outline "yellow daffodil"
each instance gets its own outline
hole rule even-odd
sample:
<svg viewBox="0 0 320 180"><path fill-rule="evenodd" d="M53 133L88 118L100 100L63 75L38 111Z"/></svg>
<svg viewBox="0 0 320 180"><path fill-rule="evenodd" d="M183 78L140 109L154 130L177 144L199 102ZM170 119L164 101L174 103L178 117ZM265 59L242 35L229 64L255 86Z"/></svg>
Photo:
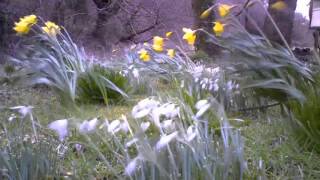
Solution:
<svg viewBox="0 0 320 180"><path fill-rule="evenodd" d="M42 30L46 33L51 36L56 36L56 34L60 32L60 27L54 23L50 21L48 21L46 22L44 27L42 27Z"/></svg>
<svg viewBox="0 0 320 180"><path fill-rule="evenodd" d="M167 50L167 54L170 58L174 58L175 54L175 50L173 49L169 49Z"/></svg>
<svg viewBox="0 0 320 180"><path fill-rule="evenodd" d="M204 19L208 17L210 14L213 8L211 6L210 8L201 13L200 18L200 19Z"/></svg>
<svg viewBox="0 0 320 180"><path fill-rule="evenodd" d="M217 37L218 36L222 36L220 35L224 32L224 28L225 24L223 24L220 22L215 22L215 24L213 28L213 30Z"/></svg>
<svg viewBox="0 0 320 180"><path fill-rule="evenodd" d="M280 0L281 1L278 1L272 4L271 7L271 8L279 11L285 9L287 6L288 5L284 2Z"/></svg>
<svg viewBox="0 0 320 180"><path fill-rule="evenodd" d="M32 26L37 23L37 16L33 15L28 15L30 16L25 16L22 18L20 18L19 22L15 22L15 27L12 29L17 32L17 34L23 35L24 34L28 34Z"/></svg>
<svg viewBox="0 0 320 180"><path fill-rule="evenodd" d="M193 30L188 28L183 28L184 36L183 34L183 39L187 41L189 45L193 45L194 44L196 39L196 35L195 32L197 32Z"/></svg>
<svg viewBox="0 0 320 180"><path fill-rule="evenodd" d="M166 35L167 38L170 38L173 33L174 32L169 31L171 32L167 32Z"/></svg>
<svg viewBox="0 0 320 180"><path fill-rule="evenodd" d="M225 4L221 4L220 6L219 4L218 10L220 17L224 17L226 16L230 13L230 9L234 6L232 6Z"/></svg>
<svg viewBox="0 0 320 180"><path fill-rule="evenodd" d="M30 30L30 27L28 23L22 22L17 22L19 23L15 23L15 27L13 28L15 32L16 30L17 34L23 35L24 34L28 34Z"/></svg>
<svg viewBox="0 0 320 180"><path fill-rule="evenodd" d="M163 50L164 43L164 39L163 38L159 36L155 36L153 39L153 44L152 48L156 51L158 52L162 52Z"/></svg>
<svg viewBox="0 0 320 180"><path fill-rule="evenodd" d="M148 62L150 60L150 56L148 52L149 51L144 50L146 49L141 49L139 52L138 50L139 58L145 62Z"/></svg>
<svg viewBox="0 0 320 180"><path fill-rule="evenodd" d="M22 21L29 24L29 25L33 25L37 23L38 20L36 15L30 15L26 16L22 17L24 18L20 18L20 21Z"/></svg>

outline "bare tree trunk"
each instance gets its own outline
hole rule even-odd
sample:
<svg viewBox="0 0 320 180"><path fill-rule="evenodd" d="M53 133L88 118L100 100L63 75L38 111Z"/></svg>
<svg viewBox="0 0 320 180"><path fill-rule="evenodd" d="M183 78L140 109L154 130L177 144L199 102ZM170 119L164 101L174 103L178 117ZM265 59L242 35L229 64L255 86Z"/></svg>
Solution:
<svg viewBox="0 0 320 180"><path fill-rule="evenodd" d="M297 0L283 0L283 1L287 6L285 9L281 10L277 10L273 8L271 8L271 5L277 2L279 0L269 0L269 6L268 10L281 32L285 39L289 45L291 44L293 27L293 23L295 14L295 10L297 5ZM280 36L273 25L272 24L270 19L266 18L264 25L264 30L267 36L270 40L278 43L282 45L284 45L284 44Z"/></svg>
<svg viewBox="0 0 320 180"><path fill-rule="evenodd" d="M195 17L195 27L196 29L201 28L207 31L208 32L212 32L213 23L215 19L215 18L213 11L209 17L205 19L201 19L200 17L201 13L210 7L214 4L214 0L192 0L192 7ZM197 36L197 40L195 44L196 50L200 50L204 52L209 55L216 55L218 51L218 47L216 45L207 42L208 37L206 36L208 35L203 32L198 32Z"/></svg>
<svg viewBox="0 0 320 180"><path fill-rule="evenodd" d="M93 32L93 37L104 47L107 45L104 36L104 24L113 16L117 14L120 9L120 6L121 0L93 0L93 1L97 7L98 11L98 18L96 24L95 30Z"/></svg>

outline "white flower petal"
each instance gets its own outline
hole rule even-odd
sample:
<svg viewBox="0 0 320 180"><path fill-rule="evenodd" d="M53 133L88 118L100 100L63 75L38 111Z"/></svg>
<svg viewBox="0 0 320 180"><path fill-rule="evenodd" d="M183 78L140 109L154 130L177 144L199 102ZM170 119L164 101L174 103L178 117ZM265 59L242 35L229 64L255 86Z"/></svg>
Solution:
<svg viewBox="0 0 320 180"><path fill-rule="evenodd" d="M159 141L158 141L156 145L156 149L159 150L170 143L171 141L177 137L178 133L176 130L175 132L171 133L172 134L162 136Z"/></svg>
<svg viewBox="0 0 320 180"><path fill-rule="evenodd" d="M207 105L203 105L196 114L197 119L198 118L202 116L211 106L210 104L205 104Z"/></svg>
<svg viewBox="0 0 320 180"><path fill-rule="evenodd" d="M119 131L120 130L120 126L121 122L119 120L115 120L111 122L108 127L108 132L111 133L115 133Z"/></svg>
<svg viewBox="0 0 320 180"><path fill-rule="evenodd" d="M208 104L208 100L204 99L206 100L200 100L196 103L195 107L197 107L195 108L199 110L200 109L204 106Z"/></svg>
<svg viewBox="0 0 320 180"><path fill-rule="evenodd" d="M142 122L140 125L141 128L144 133L150 126L152 124L149 122Z"/></svg>
<svg viewBox="0 0 320 180"><path fill-rule="evenodd" d="M68 134L68 120L66 119L61 119L63 120L58 120L51 122L48 126L48 128L53 130L56 131L56 132L59 136L60 141L63 141Z"/></svg>

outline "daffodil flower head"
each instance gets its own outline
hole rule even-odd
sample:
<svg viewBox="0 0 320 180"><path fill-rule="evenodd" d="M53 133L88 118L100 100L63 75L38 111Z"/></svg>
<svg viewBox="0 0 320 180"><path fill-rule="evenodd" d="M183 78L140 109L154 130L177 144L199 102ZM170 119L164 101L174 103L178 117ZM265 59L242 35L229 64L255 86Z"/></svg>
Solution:
<svg viewBox="0 0 320 180"><path fill-rule="evenodd" d="M37 16L32 14L32 15L25 16L22 18L20 18L20 21L22 21L29 24L29 25L33 25L37 23L38 19L37 20Z"/></svg>
<svg viewBox="0 0 320 180"><path fill-rule="evenodd" d="M25 16L22 18L20 18L19 22L15 22L15 26L14 26L13 30L17 32L17 34L24 35L24 34L28 34L32 26L37 23L37 16L33 15L28 15L30 16Z"/></svg>
<svg viewBox="0 0 320 180"><path fill-rule="evenodd" d="M174 58L175 54L175 50L173 49L169 49L167 50L167 54L170 58Z"/></svg>
<svg viewBox="0 0 320 180"><path fill-rule="evenodd" d="M141 49L139 52L138 50L139 58L145 62L146 62L150 61L150 56L148 52L149 51L144 50L146 49Z"/></svg>
<svg viewBox="0 0 320 180"><path fill-rule="evenodd" d="M53 22L49 21L46 22L44 27L42 27L42 30L46 33L51 36L56 36L56 34L60 32L60 27Z"/></svg>
<svg viewBox="0 0 320 180"><path fill-rule="evenodd" d="M280 0L276 2L271 5L271 9L274 9L279 11L284 9L287 8L287 5L284 1Z"/></svg>
<svg viewBox="0 0 320 180"><path fill-rule="evenodd" d="M200 18L200 19L204 19L208 17L210 15L213 8L214 7L211 7L209 8L203 12L201 13Z"/></svg>
<svg viewBox="0 0 320 180"><path fill-rule="evenodd" d="M170 31L166 33L166 37L169 38L172 36L173 32Z"/></svg>
<svg viewBox="0 0 320 180"><path fill-rule="evenodd" d="M188 28L183 28L184 36L183 34L183 39L187 41L189 45L194 45L196 39L196 35L195 32L197 32L193 30Z"/></svg>
<svg viewBox="0 0 320 180"><path fill-rule="evenodd" d="M162 52L163 50L164 43L164 39L163 38L159 36L155 36L153 39L153 44L152 48L156 51L158 52Z"/></svg>
<svg viewBox="0 0 320 180"><path fill-rule="evenodd" d="M218 10L220 17L226 17L230 12L230 11L233 6L231 6L226 4L222 4L218 6Z"/></svg>
<svg viewBox="0 0 320 180"><path fill-rule="evenodd" d="M216 35L217 36L221 36L224 31L224 26L226 25L221 23L221 22L218 21L214 23L215 25L213 27L213 31Z"/></svg>

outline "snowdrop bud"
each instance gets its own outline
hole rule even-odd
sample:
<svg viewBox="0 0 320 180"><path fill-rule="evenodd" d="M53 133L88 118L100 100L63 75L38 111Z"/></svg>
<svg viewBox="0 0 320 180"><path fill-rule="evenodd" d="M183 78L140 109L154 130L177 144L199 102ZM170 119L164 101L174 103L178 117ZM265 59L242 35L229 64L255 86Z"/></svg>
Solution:
<svg viewBox="0 0 320 180"><path fill-rule="evenodd" d="M176 130L175 132L171 133L172 134L162 136L159 141L158 141L156 145L156 149L159 150L166 146L167 145L174 139L177 137L178 133Z"/></svg>
<svg viewBox="0 0 320 180"><path fill-rule="evenodd" d="M113 134L119 131L120 129L120 124L121 124L119 120L115 120L111 122L108 127L108 131L109 133L113 133Z"/></svg>
<svg viewBox="0 0 320 180"><path fill-rule="evenodd" d="M67 119L62 119L64 120L57 120L53 122L51 122L48 126L48 128L53 130L56 131L56 132L59 136L60 141L63 141L68 134L68 123Z"/></svg>

